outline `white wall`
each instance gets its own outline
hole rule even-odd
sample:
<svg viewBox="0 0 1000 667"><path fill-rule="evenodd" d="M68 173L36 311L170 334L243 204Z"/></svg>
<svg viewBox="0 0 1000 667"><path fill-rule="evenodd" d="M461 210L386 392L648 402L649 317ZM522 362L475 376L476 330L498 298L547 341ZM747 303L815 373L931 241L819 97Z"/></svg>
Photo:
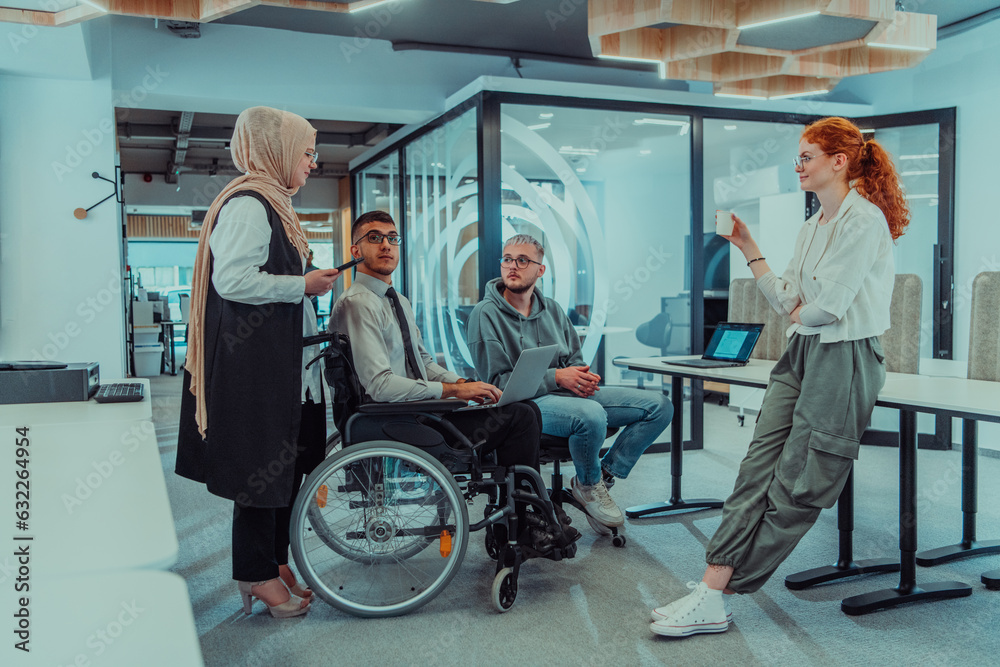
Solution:
<svg viewBox="0 0 1000 667"><path fill-rule="evenodd" d="M103 378L123 376L124 331L118 207L113 198L90 211L85 221L73 217L74 208L93 205L112 192L112 184L90 177L94 170L113 180L115 163L114 132L110 79L76 81L0 76L0 359L44 358L70 362L99 361Z"/></svg>

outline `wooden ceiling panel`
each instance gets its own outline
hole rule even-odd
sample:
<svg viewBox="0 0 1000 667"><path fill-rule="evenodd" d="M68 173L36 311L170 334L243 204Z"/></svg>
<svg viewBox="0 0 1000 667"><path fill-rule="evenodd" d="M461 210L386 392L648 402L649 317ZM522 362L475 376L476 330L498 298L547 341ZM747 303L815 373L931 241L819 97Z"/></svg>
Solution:
<svg viewBox="0 0 1000 667"><path fill-rule="evenodd" d="M936 16L896 10L895 0L755 0L751 2L732 0L590 0L590 41L595 55L624 57L665 63L665 78L714 82L716 93L772 97L828 92L843 77L914 67L936 46ZM816 44L825 40L802 40L792 21L826 25L836 42ZM745 44L740 44L740 34L768 24L767 31ZM662 23L683 24L664 28L649 28Z"/></svg>

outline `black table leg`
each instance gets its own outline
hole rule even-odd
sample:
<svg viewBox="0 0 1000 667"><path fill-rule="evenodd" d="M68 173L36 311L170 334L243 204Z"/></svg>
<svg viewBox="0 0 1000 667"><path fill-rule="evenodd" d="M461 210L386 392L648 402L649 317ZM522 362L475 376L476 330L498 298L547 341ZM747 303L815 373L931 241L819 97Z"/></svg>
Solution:
<svg viewBox="0 0 1000 667"><path fill-rule="evenodd" d="M674 410L674 414L671 424L671 446L670 450L671 466L671 496L669 501L635 506L627 508L625 513L628 518L637 518L653 514L675 511L709 509L719 508L723 506L723 501L715 499L695 499L686 501L682 499L681 490L683 440L683 378L674 375L671 386L671 397Z"/></svg>
<svg viewBox="0 0 1000 667"><path fill-rule="evenodd" d="M976 521L978 490L978 460L977 421L966 418L963 422L962 479L962 502L963 520L962 541L956 544L924 551L917 554L916 563L922 566L933 566L957 559L987 554L1000 553L1000 541L996 540L983 542L976 542Z"/></svg>
<svg viewBox="0 0 1000 667"><path fill-rule="evenodd" d="M170 348L171 368L170 375L175 376L176 375L175 352L174 329L174 325L170 324L169 328L170 336Z"/></svg>
<svg viewBox="0 0 1000 667"><path fill-rule="evenodd" d="M987 589L994 590L1000 590L1000 569L989 571L981 575L981 580Z"/></svg>
<svg viewBox="0 0 1000 667"><path fill-rule="evenodd" d="M900 534L900 582L897 587L851 597L844 599L841 604L842 612L851 615L860 615L914 601L944 599L968 596L973 592L970 585L955 581L936 582L918 586L916 581L917 509L917 483L916 412L900 409L900 436L899 440L900 472L899 530Z"/></svg>
<svg viewBox="0 0 1000 667"><path fill-rule="evenodd" d="M843 490L838 500L838 521L839 543L838 561L834 564L811 569L790 575L785 578L786 587L793 590L801 590L818 584L862 574L890 572L898 572L901 566L897 560L888 558L853 561L854 497L854 470L852 466Z"/></svg>

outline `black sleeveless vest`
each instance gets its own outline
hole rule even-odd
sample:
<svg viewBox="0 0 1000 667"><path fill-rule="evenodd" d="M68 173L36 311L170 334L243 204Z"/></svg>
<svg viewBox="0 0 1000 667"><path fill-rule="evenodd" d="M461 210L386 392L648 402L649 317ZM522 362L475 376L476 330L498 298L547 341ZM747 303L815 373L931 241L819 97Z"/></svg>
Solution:
<svg viewBox="0 0 1000 667"><path fill-rule="evenodd" d="M208 424L205 440L200 437L195 420L195 399L189 390L191 375L185 370L179 431L176 471L179 475L205 483L211 493L252 507L285 507L290 502L296 457L304 455L318 463L323 455L323 442L307 451L297 451L301 414L302 307L302 302L250 305L223 299L209 281L204 328L205 378ZM280 218L264 197L254 191L242 191L228 197L252 196L266 207L271 233L268 258L261 271L274 275L303 275L301 256L285 235Z"/></svg>

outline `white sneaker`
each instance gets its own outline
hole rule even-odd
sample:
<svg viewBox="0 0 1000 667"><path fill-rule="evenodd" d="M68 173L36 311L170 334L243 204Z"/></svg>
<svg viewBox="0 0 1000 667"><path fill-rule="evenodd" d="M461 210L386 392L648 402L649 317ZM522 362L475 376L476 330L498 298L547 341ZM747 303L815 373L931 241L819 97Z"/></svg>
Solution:
<svg viewBox="0 0 1000 667"><path fill-rule="evenodd" d="M729 625L729 621L722 591L709 589L703 581L696 585L691 593L680 600L664 618L651 623L650 630L658 635L681 637L699 633L717 633L726 631Z"/></svg>
<svg viewBox="0 0 1000 667"><path fill-rule="evenodd" d="M617 527L624 525L624 516L610 496L602 479L592 486L580 485L575 475L571 481L571 488L574 498L583 506L586 513L602 524L609 527Z"/></svg>
<svg viewBox="0 0 1000 667"><path fill-rule="evenodd" d="M651 621L656 622L668 617L676 608L686 600L685 596L664 606L656 608L651 611ZM730 602L732 595L722 594L723 604L726 614L726 621L732 622L732 614ZM687 587L692 590L697 588L699 582L691 581L687 583Z"/></svg>

